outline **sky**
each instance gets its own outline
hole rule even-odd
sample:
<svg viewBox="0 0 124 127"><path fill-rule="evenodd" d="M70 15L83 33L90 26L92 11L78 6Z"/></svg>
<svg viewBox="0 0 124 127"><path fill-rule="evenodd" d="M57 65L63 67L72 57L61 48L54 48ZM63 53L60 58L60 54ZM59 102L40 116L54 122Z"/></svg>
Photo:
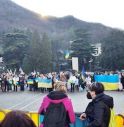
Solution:
<svg viewBox="0 0 124 127"><path fill-rule="evenodd" d="M18 4L28 9L38 13L42 15L42 16L51 15L49 16L61 17L69 15L73 15L75 17L84 21L101 23L108 26L115 28L118 28L124 30L124 0L11 0Z"/></svg>

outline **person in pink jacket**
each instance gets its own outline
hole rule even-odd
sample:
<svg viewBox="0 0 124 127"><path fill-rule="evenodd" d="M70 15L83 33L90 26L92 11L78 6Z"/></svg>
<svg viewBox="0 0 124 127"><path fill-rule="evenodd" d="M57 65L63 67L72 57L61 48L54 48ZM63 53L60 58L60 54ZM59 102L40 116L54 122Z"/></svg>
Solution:
<svg viewBox="0 0 124 127"><path fill-rule="evenodd" d="M41 105L38 112L40 114L44 114L44 119L40 126L40 127L70 127L69 126L70 123L74 123L75 121L75 115L74 113L72 104L71 99L68 98L67 94L67 90L64 82L58 81L60 82L55 83L55 91L50 92L47 96L45 96ZM60 104L64 105L63 107L65 108L65 112L64 110L63 113L58 113L58 116L54 115L55 110L54 109L50 108L52 109L48 108L51 107L51 103L52 105L57 104L55 105ZM66 113L66 117L63 118L66 119L66 125L63 123L65 122L62 122L64 125L62 126L62 124L61 125L57 125L58 122L59 124L59 121L58 119L61 119L59 118L58 117L64 116L64 114L63 116L64 112ZM46 123L44 122L49 120L48 119L47 115L50 114L47 112L52 112L53 117L52 115L50 118L51 119L49 123L48 122ZM55 124L52 122L55 121L55 119L58 120ZM62 110L62 109L63 108L59 109ZM60 122L61 121L63 120L60 120ZM52 111L54 110L54 112ZM51 125L48 125L49 124Z"/></svg>

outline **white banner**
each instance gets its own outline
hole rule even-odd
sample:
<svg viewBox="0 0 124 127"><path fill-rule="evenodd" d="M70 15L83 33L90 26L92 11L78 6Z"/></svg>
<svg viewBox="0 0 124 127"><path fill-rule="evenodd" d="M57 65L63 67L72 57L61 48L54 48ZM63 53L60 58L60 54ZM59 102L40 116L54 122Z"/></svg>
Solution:
<svg viewBox="0 0 124 127"><path fill-rule="evenodd" d="M78 71L78 57L72 57L72 69Z"/></svg>

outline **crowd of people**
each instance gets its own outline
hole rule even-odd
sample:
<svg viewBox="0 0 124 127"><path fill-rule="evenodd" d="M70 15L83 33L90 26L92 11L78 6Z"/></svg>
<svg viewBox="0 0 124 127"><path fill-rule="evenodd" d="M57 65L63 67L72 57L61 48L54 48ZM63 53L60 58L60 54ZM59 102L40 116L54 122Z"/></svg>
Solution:
<svg viewBox="0 0 124 127"><path fill-rule="evenodd" d="M31 91L36 91L41 90L43 92L48 90L49 91L55 90L54 89L54 83L57 81L61 81L66 83L67 90L73 92L76 90L79 91L79 90L83 90L85 87L86 83L91 83L91 79L90 76L89 76L84 79L82 76L82 75L69 72L64 72L56 73L56 72L45 74L41 74L32 72L28 75L24 74L20 74L16 75L18 74L6 73L2 73L0 76L0 87L2 92L13 91L25 91L23 90L27 89ZM51 88L48 89L44 87L39 88L38 85L37 78L46 79L51 79ZM33 82L30 84L29 85L28 80L32 80Z"/></svg>
<svg viewBox="0 0 124 127"><path fill-rule="evenodd" d="M2 92L13 91L25 91L25 89L31 91L43 91L41 92L50 91L54 90L54 83L58 81L61 81L66 83L67 90L71 92L78 91L83 91L87 86L93 82L94 82L94 74L88 74L90 73L83 75L78 73L70 72L62 72L58 73L54 72L45 74L36 73L32 72L28 75L24 73L17 74L9 73L2 73L0 76L0 87ZM50 79L51 81L51 88L43 87L38 87L38 81L36 80L37 78L44 79ZM119 84L119 90L123 90L124 88L124 73L120 73L118 74L120 79ZM27 82L30 80L32 80L32 83L30 84Z"/></svg>

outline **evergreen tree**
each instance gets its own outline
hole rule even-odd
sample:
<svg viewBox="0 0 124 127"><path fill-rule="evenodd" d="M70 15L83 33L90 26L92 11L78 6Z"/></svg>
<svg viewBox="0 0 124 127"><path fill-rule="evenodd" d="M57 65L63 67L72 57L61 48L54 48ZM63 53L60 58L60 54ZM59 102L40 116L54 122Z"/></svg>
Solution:
<svg viewBox="0 0 124 127"><path fill-rule="evenodd" d="M43 73L50 72L52 67L52 53L51 46L51 42L48 37L46 33L44 33L42 39L42 47L43 51L40 53L40 58L43 58L38 60L40 61L38 62L41 62L41 66L40 64L41 70Z"/></svg>
<svg viewBox="0 0 124 127"><path fill-rule="evenodd" d="M94 51L94 48L89 41L88 36L89 38L89 34L84 30L79 30L81 29L75 31L76 38L73 42L72 40L71 49L73 51L71 55L73 57L78 57L79 61L79 69L81 70L83 65L85 65L85 68L88 69L89 69L89 65L88 65L90 60L93 59L92 53L93 55Z"/></svg>
<svg viewBox="0 0 124 127"><path fill-rule="evenodd" d="M23 59L25 55L27 47L29 43L29 41L28 36L24 34L24 32L19 31L17 32L5 33L3 36L3 43L4 41L3 49L4 53L3 51L3 56L5 63L8 68L19 68L22 64Z"/></svg>
<svg viewBox="0 0 124 127"><path fill-rule="evenodd" d="M124 67L124 52L123 54L124 48L124 32L119 30L113 30L107 38L105 38L103 43L102 44L102 53L101 57L100 64L102 67L102 68L110 70L114 70L123 69Z"/></svg>
<svg viewBox="0 0 124 127"><path fill-rule="evenodd" d="M44 73L49 72L51 69L51 54L52 56L51 49L51 44L46 34L43 34L42 40L41 38L37 31L36 30L33 34L31 43L29 47L28 52L25 58L23 63L25 71L28 72L36 70Z"/></svg>

